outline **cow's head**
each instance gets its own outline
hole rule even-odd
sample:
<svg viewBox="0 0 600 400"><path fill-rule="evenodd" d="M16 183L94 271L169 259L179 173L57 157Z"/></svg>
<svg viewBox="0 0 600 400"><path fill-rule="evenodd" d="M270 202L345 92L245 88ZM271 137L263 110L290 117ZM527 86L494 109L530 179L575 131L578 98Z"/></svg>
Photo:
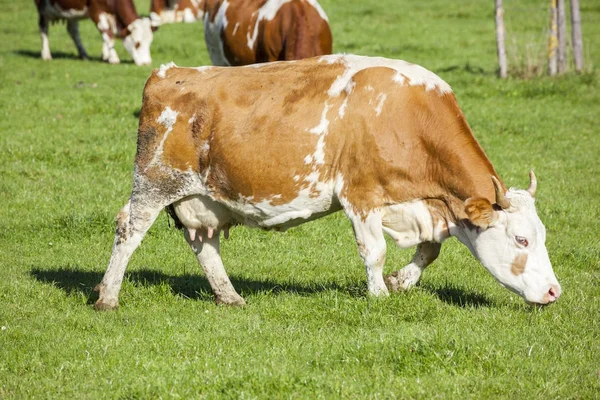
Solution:
<svg viewBox="0 0 600 400"><path fill-rule="evenodd" d="M123 40L124 46L132 57L136 65L149 65L152 61L150 53L150 48L153 38L150 19L145 17L143 18L139 18L135 20L127 27L128 33Z"/></svg>
<svg viewBox="0 0 600 400"><path fill-rule="evenodd" d="M465 203L465 211L469 220L463 232L465 236L461 239L489 272L503 285L521 296L529 303L540 304L547 304L555 301L561 295L561 288L555 276L545 245L546 231L535 209L534 199L537 183L533 170L530 174L530 186L528 190L520 190L510 189L505 193L499 181L492 176L496 194L496 204L492 205L486 198L470 198Z"/></svg>

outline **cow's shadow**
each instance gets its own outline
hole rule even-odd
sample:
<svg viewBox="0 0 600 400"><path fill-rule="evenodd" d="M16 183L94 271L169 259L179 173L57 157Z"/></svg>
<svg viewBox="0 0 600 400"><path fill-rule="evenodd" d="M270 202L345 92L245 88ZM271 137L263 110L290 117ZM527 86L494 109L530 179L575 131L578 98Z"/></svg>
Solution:
<svg viewBox="0 0 600 400"><path fill-rule="evenodd" d="M460 288L451 286L439 288L431 286L425 283L419 285L425 290L436 295L440 300L446 303L464 308L467 308L471 307L476 308L493 306L495 304L485 296L477 293L467 292Z"/></svg>
<svg viewBox="0 0 600 400"><path fill-rule="evenodd" d="M53 51L51 52L53 60L78 60L82 62L97 62L109 64L102 60L101 56L96 56L88 55L88 59L84 60L79 57L76 51L72 52ZM22 49L13 51L13 53L18 55L24 57L41 60L40 51L24 50ZM134 64L133 60L125 59L121 59L120 62L122 64Z"/></svg>
<svg viewBox="0 0 600 400"><path fill-rule="evenodd" d="M210 285L204 276L195 274L169 275L154 270L144 269L126 273L126 279L135 285L148 286L168 285L171 289L173 294L187 298L208 301L213 301L212 291ZM35 267L29 272L38 281L51 284L69 294L79 293L87 297L87 304L93 304L99 296L92 290L102 279L103 273L99 272L85 271L68 267L56 269L46 269ZM255 280L235 277L230 274L231 281L236 290L245 296L261 293L277 294L282 293L292 293L300 295L309 295L319 292L334 290L350 292L359 296L364 296L366 288L361 285L349 286L333 283L306 285L276 282L268 279L264 280Z"/></svg>
<svg viewBox="0 0 600 400"><path fill-rule="evenodd" d="M325 291L337 291L349 293L354 297L366 297L366 284L344 285L332 282L309 285L273 281L268 279L256 280L230 276L233 286L244 296L265 293L272 295L283 293L291 293L302 296L306 296ZM167 284L171 289L173 294L187 298L205 301L213 301L211 286L204 276L196 274L168 275L155 270L144 269L126 273L126 279L135 285L144 286L157 286ZM103 272L84 271L70 266L56 269L32 268L30 274L38 281L51 284L69 294L79 293L87 298L87 304L93 304L99 296L92 289L102 280ZM471 307L485 307L492 306L493 302L483 295L467 292L460 288L454 287L437 288L423 283L422 288L427 291L433 293L442 301L451 305L464 308Z"/></svg>

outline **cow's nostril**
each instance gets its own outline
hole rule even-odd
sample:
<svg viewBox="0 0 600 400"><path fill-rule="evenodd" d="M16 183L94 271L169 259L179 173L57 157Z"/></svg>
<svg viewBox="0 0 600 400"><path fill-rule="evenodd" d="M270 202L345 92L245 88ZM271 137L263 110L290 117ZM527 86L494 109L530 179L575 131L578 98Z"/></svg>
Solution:
<svg viewBox="0 0 600 400"><path fill-rule="evenodd" d="M555 301L558 297L558 291L553 287L551 287L548 292L548 298L549 302L551 302Z"/></svg>

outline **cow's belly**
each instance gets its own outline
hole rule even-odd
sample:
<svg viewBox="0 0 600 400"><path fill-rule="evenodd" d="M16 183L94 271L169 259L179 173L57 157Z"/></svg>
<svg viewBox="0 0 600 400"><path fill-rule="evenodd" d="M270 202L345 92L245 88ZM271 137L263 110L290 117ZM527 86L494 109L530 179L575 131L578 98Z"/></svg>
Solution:
<svg viewBox="0 0 600 400"><path fill-rule="evenodd" d="M338 201L328 194L313 198L300 194L297 198L290 202L283 204L278 204L275 198L270 201L264 200L256 203L250 198L241 198L234 201L227 201L221 202L213 200L207 196L197 195L187 197L173 204L175 212L180 221L186 228L195 229L211 228L218 229L235 224L239 224L266 229L284 230L321 217L337 211L341 209Z"/></svg>
<svg viewBox="0 0 600 400"><path fill-rule="evenodd" d="M67 20L87 18L88 14L88 10L87 6L82 9L63 9L57 4L50 5L52 4L47 3L46 7L44 8L42 13L49 19L52 20L67 19Z"/></svg>

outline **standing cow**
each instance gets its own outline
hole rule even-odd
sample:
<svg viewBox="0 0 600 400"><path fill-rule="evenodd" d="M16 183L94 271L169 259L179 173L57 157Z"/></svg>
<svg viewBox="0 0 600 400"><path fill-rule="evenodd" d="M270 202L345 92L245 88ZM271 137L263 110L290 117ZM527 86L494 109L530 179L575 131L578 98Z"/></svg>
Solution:
<svg viewBox="0 0 600 400"><path fill-rule="evenodd" d="M48 23L58 20L66 20L68 31L77 48L80 58L85 59L89 58L80 38L78 25L80 19L89 18L93 21L102 35L103 42L102 53L103 60L115 65L120 62L119 58L114 48L114 38L122 38L125 47L137 65L144 65L151 64L150 47L153 37L150 20L146 18L139 18L132 0L35 0L39 15L39 26L42 43L41 57L45 60L52 60L49 44L48 33Z"/></svg>
<svg viewBox="0 0 600 400"><path fill-rule="evenodd" d="M211 60L214 65L228 66L233 65L243 65L281 60L294 60L328 54L332 52L332 37L326 14L316 0L182 0L178 1L160 0L152 0L151 17L154 27L162 23L183 21L190 22L203 18L205 39Z"/></svg>
<svg viewBox="0 0 600 400"><path fill-rule="evenodd" d="M192 23L203 18L204 11L202 8L205 0L152 0L151 3L150 18L152 22L152 26L157 27L163 24L183 22L188 23Z"/></svg>
<svg viewBox="0 0 600 400"><path fill-rule="evenodd" d="M208 67L192 68L162 67L151 75L144 88L131 197L116 218L116 233L108 269L97 289L100 294L95 306L99 310L118 308L118 295L129 258L162 209L169 206L184 229L184 235L202 267L219 303L239 305L245 302L234 289L224 269L219 250L220 233L237 224L283 230L340 210L350 219L365 267L369 294L376 296L387 295L386 279L391 290L406 289L416 284L425 268L438 256L443 241L455 235L499 282L531 303L549 304L562 294L545 247L546 232L534 205L537 182L532 172L529 190L507 190L470 129L447 82L422 67L402 61L346 55L334 55L297 61L231 68ZM412 262L384 279L383 268L386 256L385 232L402 248L418 246Z"/></svg>

